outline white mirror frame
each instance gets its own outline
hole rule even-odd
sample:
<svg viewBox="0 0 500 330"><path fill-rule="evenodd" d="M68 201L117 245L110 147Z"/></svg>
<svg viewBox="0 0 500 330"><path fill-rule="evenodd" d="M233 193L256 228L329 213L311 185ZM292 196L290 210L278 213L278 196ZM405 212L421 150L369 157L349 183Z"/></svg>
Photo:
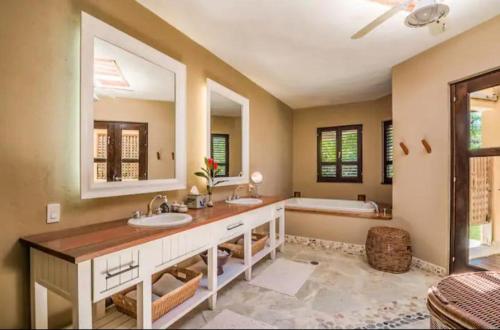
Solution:
<svg viewBox="0 0 500 330"><path fill-rule="evenodd" d="M207 79L207 157L210 157L211 153L211 92L215 92L241 105L242 117L242 176L217 178L215 181L225 181L219 184L219 186L225 186L243 184L249 183L249 100L246 98L222 85L210 79Z"/></svg>
<svg viewBox="0 0 500 330"><path fill-rule="evenodd" d="M81 162L80 167L81 187L81 199L127 195L174 190L180 190L186 188L186 96L186 65L168 56L138 40L82 11L81 20L81 137ZM94 38L99 38L143 58L148 61L171 71L175 73L175 178L138 181L130 182L117 182L95 183L93 179L93 135L94 121L93 98L94 93L93 78L94 46Z"/></svg>

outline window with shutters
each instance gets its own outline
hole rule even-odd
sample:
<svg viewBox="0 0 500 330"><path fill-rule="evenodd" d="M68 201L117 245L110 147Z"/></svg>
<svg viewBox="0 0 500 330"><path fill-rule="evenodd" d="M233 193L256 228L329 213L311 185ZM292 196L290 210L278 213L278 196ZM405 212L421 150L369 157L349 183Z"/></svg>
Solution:
<svg viewBox="0 0 500 330"><path fill-rule="evenodd" d="M383 184L392 184L393 172L393 129L392 120L383 122Z"/></svg>
<svg viewBox="0 0 500 330"><path fill-rule="evenodd" d="M219 167L221 170L218 176L223 177L229 177L229 134L211 134L211 157L214 161L218 163Z"/></svg>
<svg viewBox="0 0 500 330"><path fill-rule="evenodd" d="M148 148L148 123L137 123L106 121L94 121L94 182L132 181L147 180L148 176L147 166Z"/></svg>
<svg viewBox="0 0 500 330"><path fill-rule="evenodd" d="M345 126L322 128L318 128L317 133L317 182L347 182L362 183L362 125L351 125Z"/></svg>

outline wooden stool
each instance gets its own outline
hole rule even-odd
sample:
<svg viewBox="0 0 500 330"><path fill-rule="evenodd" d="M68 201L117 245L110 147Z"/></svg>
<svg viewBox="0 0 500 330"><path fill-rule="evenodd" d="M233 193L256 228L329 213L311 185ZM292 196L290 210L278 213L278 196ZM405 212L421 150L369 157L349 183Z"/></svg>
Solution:
<svg viewBox="0 0 500 330"><path fill-rule="evenodd" d="M432 329L500 329L500 272L476 272L449 276L440 281L438 284L429 289L427 304L428 309L431 315L430 325Z"/></svg>
<svg viewBox="0 0 500 330"><path fill-rule="evenodd" d="M403 273L408 271L410 267L412 258L411 242L409 233L400 229L388 227L374 227L369 230L366 242L366 251L368 262L372 267L378 270L393 273Z"/></svg>

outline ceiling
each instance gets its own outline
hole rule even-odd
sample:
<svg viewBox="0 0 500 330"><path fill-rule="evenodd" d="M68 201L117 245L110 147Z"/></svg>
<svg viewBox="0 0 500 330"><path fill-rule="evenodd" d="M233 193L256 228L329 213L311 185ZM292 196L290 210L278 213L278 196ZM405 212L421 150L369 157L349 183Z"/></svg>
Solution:
<svg viewBox="0 0 500 330"><path fill-rule="evenodd" d="M95 93L97 97L105 96L112 97L118 97L149 100L174 102L175 98L175 73L148 61L143 58L136 55L103 40L96 38L94 42L94 59L109 60L115 61L125 80L129 86L128 88L104 88L95 86Z"/></svg>
<svg viewBox="0 0 500 330"><path fill-rule="evenodd" d="M219 116L232 117L241 117L241 104L238 103L226 97L215 92L211 92L210 99L210 105L211 115Z"/></svg>
<svg viewBox="0 0 500 330"><path fill-rule="evenodd" d="M393 0L136 0L258 84L291 107L296 108L364 101L378 98L391 93L391 67L427 49L500 14L500 0L449 0L445 1L451 8L447 22L448 30L437 36L432 36L427 28L411 29L404 25L405 11L399 13L361 40L351 40L350 36L362 27L386 11Z"/></svg>

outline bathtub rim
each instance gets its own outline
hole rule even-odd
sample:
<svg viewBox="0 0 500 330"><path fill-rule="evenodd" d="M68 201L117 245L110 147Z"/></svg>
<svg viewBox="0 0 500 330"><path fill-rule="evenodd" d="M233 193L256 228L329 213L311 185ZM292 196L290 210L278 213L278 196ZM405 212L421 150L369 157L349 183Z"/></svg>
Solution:
<svg viewBox="0 0 500 330"><path fill-rule="evenodd" d="M285 211L302 213L306 213L326 215L340 216L347 217L368 219L375 220L389 221L392 220L392 215L393 214L389 213L385 215L381 212L377 213L361 212L350 211L332 210L321 208L302 207L294 205L290 206L285 203Z"/></svg>

